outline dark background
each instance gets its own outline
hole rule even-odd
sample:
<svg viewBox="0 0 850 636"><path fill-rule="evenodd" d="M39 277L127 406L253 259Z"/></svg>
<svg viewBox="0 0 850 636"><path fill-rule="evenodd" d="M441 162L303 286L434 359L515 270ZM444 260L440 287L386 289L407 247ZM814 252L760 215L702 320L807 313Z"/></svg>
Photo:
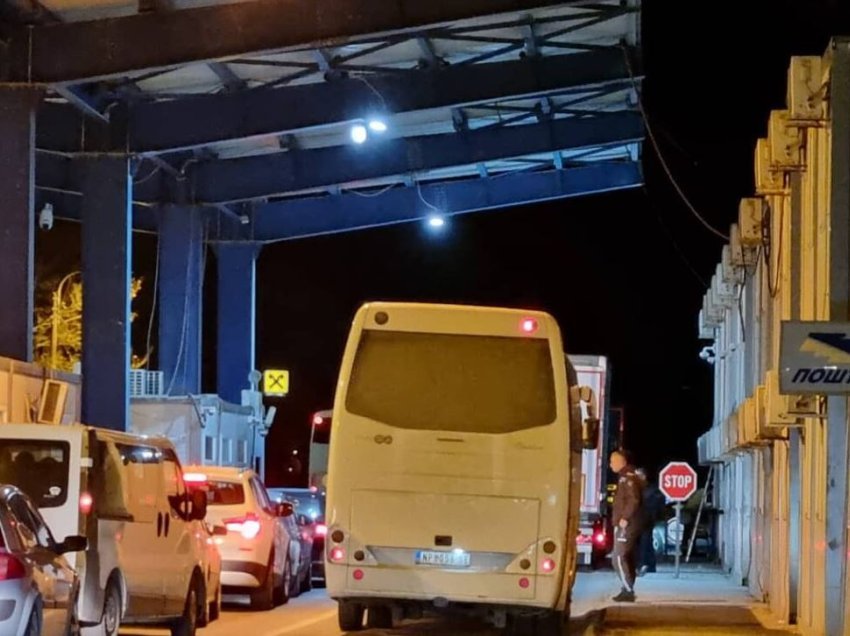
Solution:
<svg viewBox="0 0 850 636"><path fill-rule="evenodd" d="M279 244L264 248L258 264L257 367L290 369L292 376L291 395L273 402L279 411L268 441L268 485L305 485L307 475L291 462L293 449L307 457L311 413L332 406L336 375L349 324L357 307L366 300L407 300L489 304L548 310L559 320L568 352L609 355L613 370L613 404L625 408L626 444L652 473L671 459L696 460L696 438L712 424L712 368L697 357L704 343L697 340L697 318L705 288L720 258L721 242L702 227L680 201L648 140L644 148L645 188L627 192L456 217L437 235L419 223ZM736 218L739 198L753 194L753 151L756 138L765 135L769 109L784 107L787 69L791 55L822 55L832 35L850 35L850 3L824 0L711 2L644 0L642 18L645 67L644 105L662 152L675 177L699 211L724 233ZM77 227L63 224L51 232L38 232L39 272L70 271L79 255ZM145 276L144 289L134 308L141 313L133 328L135 351L143 350L152 293L156 243L153 236L135 235L135 274ZM204 390L215 391L215 261L209 257L206 271Z"/></svg>

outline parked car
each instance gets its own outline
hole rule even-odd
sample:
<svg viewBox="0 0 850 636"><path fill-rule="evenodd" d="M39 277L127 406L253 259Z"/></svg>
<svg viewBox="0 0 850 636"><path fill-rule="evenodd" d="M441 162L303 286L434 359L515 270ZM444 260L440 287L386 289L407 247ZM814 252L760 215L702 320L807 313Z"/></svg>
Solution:
<svg viewBox="0 0 850 636"><path fill-rule="evenodd" d="M304 489L300 488L269 488L269 493L275 501L280 502L288 501L294 505L298 523L302 530L302 535L308 536L310 540L311 560L311 575L314 584L324 585L325 578L324 546L327 533L327 527L325 523L325 494L317 488Z"/></svg>
<svg viewBox="0 0 850 636"><path fill-rule="evenodd" d="M192 495L185 487L181 466L171 442L164 438L149 438L78 425L5 424L0 429L0 481L16 485L31 497L51 529L60 536L81 535L87 538L86 551L69 557L69 564L79 572L80 584L76 612L82 626L98 626L103 635L114 636L122 623L139 623L169 627L174 636L191 636L217 591L208 588L203 564L208 557L202 522L206 511L206 497Z"/></svg>
<svg viewBox="0 0 850 636"><path fill-rule="evenodd" d="M222 559L222 585L225 593L249 593L253 609L266 610L288 601L293 585L294 574L300 558L300 544L292 539L279 518L294 515L293 506L285 504L276 505L272 503L264 486L253 470L234 467L191 466L186 469L197 479L206 478L207 521L215 525L223 525L228 533L221 537L218 546Z"/></svg>
<svg viewBox="0 0 850 636"><path fill-rule="evenodd" d="M30 498L15 486L1 485L0 490L0 634L15 636L62 636L79 634L79 626L75 607L80 581L63 554L85 550L87 542L83 536L70 536L60 543L56 542L45 521Z"/></svg>

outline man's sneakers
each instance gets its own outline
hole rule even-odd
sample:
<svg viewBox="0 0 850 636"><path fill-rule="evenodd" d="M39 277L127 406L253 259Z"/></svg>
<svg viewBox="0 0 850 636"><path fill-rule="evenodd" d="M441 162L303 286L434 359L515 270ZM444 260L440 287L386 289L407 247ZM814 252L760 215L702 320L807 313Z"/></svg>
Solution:
<svg viewBox="0 0 850 636"><path fill-rule="evenodd" d="M634 603L636 598L634 592L629 592L628 590L622 589L618 595L614 596L612 600L619 603Z"/></svg>

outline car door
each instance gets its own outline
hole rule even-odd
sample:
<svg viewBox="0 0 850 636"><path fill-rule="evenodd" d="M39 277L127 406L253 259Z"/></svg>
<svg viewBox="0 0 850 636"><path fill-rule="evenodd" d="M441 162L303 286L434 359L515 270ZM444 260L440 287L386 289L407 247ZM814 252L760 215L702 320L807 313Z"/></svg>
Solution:
<svg viewBox="0 0 850 636"><path fill-rule="evenodd" d="M14 524L23 551L18 556L30 565L34 582L40 593L43 605L43 636L58 636L64 633L73 599L75 576L65 560L55 552L55 542L43 519L24 496L17 494L10 496L8 502L9 509L14 519Z"/></svg>
<svg viewBox="0 0 850 636"><path fill-rule="evenodd" d="M162 452L152 446L110 441L104 443L106 471L99 497L110 503L110 514L99 514L100 536L99 549L101 562L118 566L126 581L129 599L128 616L132 618L156 617L164 613L164 601L162 591L164 576L160 539L162 532L161 494L163 490Z"/></svg>
<svg viewBox="0 0 850 636"><path fill-rule="evenodd" d="M279 577L283 575L287 556L291 557L289 540L286 531L277 516L274 508L263 485L257 477L253 476L250 480L250 485L258 504L266 515L270 518L274 532L273 542L275 553L275 559L274 568L275 574ZM294 568L296 564L292 563L290 565Z"/></svg>
<svg viewBox="0 0 850 636"><path fill-rule="evenodd" d="M161 507L164 521L161 539L162 566L165 573L163 589L167 614L180 616L183 612L193 570L199 559L195 557L198 538L193 534L200 531L200 525L188 519L189 506L187 492L179 463L173 452L165 449L162 461L164 489L164 500Z"/></svg>

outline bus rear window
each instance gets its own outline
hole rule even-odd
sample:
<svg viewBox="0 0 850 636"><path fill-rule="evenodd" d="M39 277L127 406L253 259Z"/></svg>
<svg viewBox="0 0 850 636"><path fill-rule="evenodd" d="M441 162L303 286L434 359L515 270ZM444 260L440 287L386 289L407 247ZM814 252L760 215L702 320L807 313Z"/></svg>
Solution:
<svg viewBox="0 0 850 636"><path fill-rule="evenodd" d="M348 412L403 429L503 434L552 424L556 416L556 399L552 360L548 341L540 339L379 331L363 331L351 375L346 404Z"/></svg>
<svg viewBox="0 0 850 636"><path fill-rule="evenodd" d="M69 461L69 446L67 442L55 441L0 439L0 484L8 484L15 485L27 494L39 508L61 507L67 500Z"/></svg>

